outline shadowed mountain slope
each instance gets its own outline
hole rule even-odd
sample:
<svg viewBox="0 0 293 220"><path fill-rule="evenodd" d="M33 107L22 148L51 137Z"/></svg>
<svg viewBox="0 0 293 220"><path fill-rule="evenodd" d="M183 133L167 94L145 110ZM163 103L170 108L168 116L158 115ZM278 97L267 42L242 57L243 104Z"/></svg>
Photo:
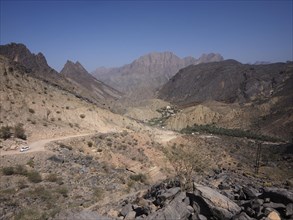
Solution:
<svg viewBox="0 0 293 220"><path fill-rule="evenodd" d="M265 65L254 65L242 64L234 60L224 60L226 61L195 65L193 65L180 70L173 78L168 81L159 92L159 98L181 105L188 105L192 103L198 103L209 100L213 100L230 103L237 102L243 103L246 102L264 100L279 91L289 77L292 76L292 63L277 63Z"/></svg>

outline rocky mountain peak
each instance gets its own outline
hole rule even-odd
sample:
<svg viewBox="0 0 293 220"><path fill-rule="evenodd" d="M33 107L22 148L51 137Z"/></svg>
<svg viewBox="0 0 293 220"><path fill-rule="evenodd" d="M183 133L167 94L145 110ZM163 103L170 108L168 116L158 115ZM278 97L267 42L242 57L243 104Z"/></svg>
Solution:
<svg viewBox="0 0 293 220"><path fill-rule="evenodd" d="M223 56L219 55L221 54L215 53L204 54L206 53L202 54L198 59L197 62L200 63L212 62L216 62L223 61L224 60Z"/></svg>
<svg viewBox="0 0 293 220"><path fill-rule="evenodd" d="M34 71L47 70L51 70L52 68L48 66L45 56L41 53L35 54L30 52L30 51L24 44L18 43L11 43L9 44L0 46L0 54L31 69Z"/></svg>
<svg viewBox="0 0 293 220"><path fill-rule="evenodd" d="M57 86L62 89L71 93L74 95L87 100L100 106L104 108L108 102L107 98L111 101L120 97L120 93L110 87L106 86L101 82L97 80L85 70L85 68L78 62L74 63L74 62L68 60L60 74L49 66L47 63L45 56L41 53L33 54L24 44L12 43L5 45L0 45L0 56L2 55L7 58L11 61L17 62L20 66L25 67L27 73L32 77L43 80L46 83Z"/></svg>
<svg viewBox="0 0 293 220"><path fill-rule="evenodd" d="M108 98L112 100L114 97L115 99L120 97L120 93L117 91L108 86L94 78L91 74L89 74L79 61L75 62L75 63L69 60L67 60L67 61L60 73L64 77L72 82L82 88L84 92L94 98L99 98L104 99Z"/></svg>
<svg viewBox="0 0 293 220"><path fill-rule="evenodd" d="M67 61L60 73L67 77L74 75L79 76L86 75L90 74L87 71L78 61L76 62L75 63L69 60L67 60Z"/></svg>
<svg viewBox="0 0 293 220"><path fill-rule="evenodd" d="M137 65L135 64L148 66L151 65L162 64L167 63L171 64L180 60L181 59L171 52L154 52L142 56L137 59L138 60L133 61L132 65L136 66L134 65Z"/></svg>
<svg viewBox="0 0 293 220"><path fill-rule="evenodd" d="M202 55L199 59L190 56L182 59L171 52L153 52L142 56L135 60L131 63L117 68L111 68L106 70L102 68L98 68L93 74L96 78L102 81L116 89L126 94L133 99L138 99L154 97L155 92L181 69L190 65L194 65L205 62L211 62L220 61L224 58L219 54L214 53Z"/></svg>

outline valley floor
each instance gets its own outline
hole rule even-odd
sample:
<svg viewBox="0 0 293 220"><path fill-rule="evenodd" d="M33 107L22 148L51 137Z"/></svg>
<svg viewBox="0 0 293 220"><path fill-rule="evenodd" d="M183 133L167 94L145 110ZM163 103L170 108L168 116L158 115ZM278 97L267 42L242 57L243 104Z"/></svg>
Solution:
<svg viewBox="0 0 293 220"><path fill-rule="evenodd" d="M193 156L205 159L203 173L193 174L196 181L217 188L224 182L220 179L207 182L207 176L213 176L217 170L232 172L238 177L244 176L257 182L259 186L292 186L293 173L288 172L292 165L292 156L284 157L287 147L268 145L263 147L261 166L258 175L254 173L256 143L252 140L220 136L201 134L185 135L162 129L146 127L146 129L136 130L122 130L118 132L96 133L83 133L52 138L29 141L27 142L31 149L25 152L19 152L19 149L6 151L1 150L1 183L0 187L1 201L0 213L3 219L26 219L32 217L39 219L56 216L62 216L63 211L70 212L93 211L105 216L118 218L121 207L122 201L138 198L145 194L151 185L155 184L178 175L176 161L171 158L169 152L175 149L184 150L186 146L192 147L194 152Z"/></svg>

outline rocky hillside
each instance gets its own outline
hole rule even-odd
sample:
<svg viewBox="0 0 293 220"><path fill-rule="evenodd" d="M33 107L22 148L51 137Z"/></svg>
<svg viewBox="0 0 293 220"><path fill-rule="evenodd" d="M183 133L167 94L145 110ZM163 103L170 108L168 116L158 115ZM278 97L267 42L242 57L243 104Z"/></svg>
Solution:
<svg viewBox="0 0 293 220"><path fill-rule="evenodd" d="M260 219L274 211L284 219L290 219L292 215L290 208L292 188L292 175L289 171L292 165L292 153L290 145L274 145L265 142L262 147L262 157L258 174L254 173L256 143L252 140L210 135L192 135L176 136L172 139L164 142L158 142L154 136L163 137L164 133L158 134L155 128L149 133L144 130L101 133L48 143L44 151L5 155L1 155L0 171L0 199L1 203L0 212L5 219L72 219L172 219L176 216L181 219L199 218L229 219L241 216ZM189 178L190 183L195 182L194 189L188 187L184 177Z"/></svg>
<svg viewBox="0 0 293 220"><path fill-rule="evenodd" d="M95 70L92 74L98 79L102 81L116 89L125 93L130 97L135 100L139 100L143 98L149 98L153 97L157 89L163 85L182 68L192 64L196 64L223 60L222 56L218 54L204 54L198 59L191 57L187 57L182 59L170 52L165 52L161 53L152 53L142 56L130 64L117 68L109 68L111 69L99 68Z"/></svg>
<svg viewBox="0 0 293 220"><path fill-rule="evenodd" d="M234 60L226 60L224 61L190 66L181 70L171 79L168 82L159 92L159 97L168 101L181 105L188 105L192 103L198 103L209 100L219 101L228 103L239 102L243 103L258 100L256 101L264 100L271 97L282 88L286 84L288 79L292 76L293 72L292 63L279 63L264 65L254 65L242 64Z"/></svg>
<svg viewBox="0 0 293 220"><path fill-rule="evenodd" d="M43 54L42 53L34 54L29 51L27 47L23 44L22 44L13 43L5 45L1 45L0 50L0 54L5 56L14 61L22 64L28 68L34 71L36 71L53 72L54 70L48 66L47 62Z"/></svg>
<svg viewBox="0 0 293 220"><path fill-rule="evenodd" d="M93 99L101 99L107 100L111 99L113 100L117 99L121 97L121 93L106 85L100 81L99 81L86 71L86 69L78 62L74 63L70 61L67 61L60 73L60 74L83 90L83 93L88 94Z"/></svg>
<svg viewBox="0 0 293 220"><path fill-rule="evenodd" d="M29 49L23 44L13 43L5 45L0 45L0 55L2 55L13 61L18 63L26 67L30 75L43 79L56 84L58 82L65 87L72 87L72 85L68 82L56 71L48 65L46 59L42 53L35 54L31 53Z"/></svg>
<svg viewBox="0 0 293 220"><path fill-rule="evenodd" d="M226 61L190 66L179 71L159 92L159 97L165 100L182 107L183 111L166 121L167 127L178 130L194 124L210 124L214 123L220 126L232 128L238 128L260 132L275 136L281 136L287 139L291 138L293 132L292 128L293 120L292 114L293 106L292 84L293 72L293 62L262 65L254 65L242 64L233 60L226 60Z"/></svg>
<svg viewBox="0 0 293 220"><path fill-rule="evenodd" d="M22 44L10 43L12 44L2 45L0 47L0 55L2 55L13 61L18 63L22 65L26 68L25 72L29 75L37 79L40 79L51 84L56 86L79 97L83 97L85 99L102 107L107 107L111 106L111 103L119 97L118 93L114 90L95 80L95 89L93 93L90 89L85 89L79 84L69 80L61 74L60 74L49 66L43 54L39 53L36 55L30 52L26 46ZM101 93L101 95L97 97L97 92ZM104 98L107 97L107 99Z"/></svg>
<svg viewBox="0 0 293 220"><path fill-rule="evenodd" d="M235 220L242 219L248 220L259 219L275 220L288 219L292 219L293 192L283 188L268 187L264 188L260 188L258 184L254 181L253 182L248 178L242 177L225 171L209 177L203 184L193 183L193 191L186 191L181 189L179 181L173 180L168 180L153 186L144 195L126 199L120 203L119 211L119 215L114 217L126 219L145 219L149 220L156 219L180 219L184 220L191 219L221 219L225 220L231 219ZM208 181L214 181L218 179L224 180L217 187L211 186ZM93 212L87 212L94 217L98 215ZM77 215L85 215L86 212L82 212ZM66 219L70 219L68 215Z"/></svg>
<svg viewBox="0 0 293 220"><path fill-rule="evenodd" d="M83 98L79 97L56 86L43 80L35 78L26 72L26 68L18 63L10 60L0 55L0 99L1 103L0 126L14 126L19 123L23 124L29 139L36 139L39 137L46 137L61 136L67 134L77 133L81 131L106 130L111 130L121 126L131 126L132 122L126 118L119 115L114 114L87 101Z"/></svg>

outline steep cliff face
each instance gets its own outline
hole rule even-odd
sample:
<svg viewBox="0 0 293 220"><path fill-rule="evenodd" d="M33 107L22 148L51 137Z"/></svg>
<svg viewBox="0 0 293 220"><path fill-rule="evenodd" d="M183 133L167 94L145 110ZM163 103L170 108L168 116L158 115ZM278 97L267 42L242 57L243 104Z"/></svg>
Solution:
<svg viewBox="0 0 293 220"><path fill-rule="evenodd" d="M198 59L191 57L187 57L182 59L170 52L164 52L162 53L152 53L142 56L130 64L118 68L114 68L106 70L105 68L99 68L94 72L92 73L96 78L117 89L118 90L123 92L133 99L138 100L145 98L149 98L153 97L158 89L163 85L182 68L192 64L196 64L204 62L217 61L223 60L222 56L218 54L212 54L204 55Z"/></svg>

